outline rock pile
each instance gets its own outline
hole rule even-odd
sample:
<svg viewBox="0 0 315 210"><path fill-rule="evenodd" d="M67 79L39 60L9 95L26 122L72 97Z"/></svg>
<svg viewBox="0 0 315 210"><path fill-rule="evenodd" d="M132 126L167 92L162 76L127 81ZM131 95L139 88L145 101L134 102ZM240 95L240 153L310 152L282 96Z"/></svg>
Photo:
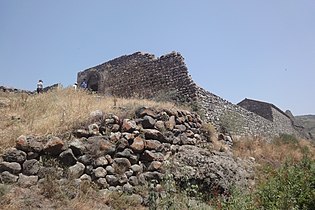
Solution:
<svg viewBox="0 0 315 210"><path fill-rule="evenodd" d="M2 156L0 162L0 181L4 183L17 183L24 187L28 187L44 180L47 175L55 174L57 179L74 179L79 183L84 180L92 181L102 188L132 192L135 186L145 185L151 180L161 181L166 173L172 173L176 179L187 178L197 180L210 186L216 186L220 185L221 189L227 189L230 184L239 183L245 184L251 175L250 171L245 168L240 161L234 160L232 156L224 153L213 153L203 146L212 144L202 131L202 121L197 114L182 110L157 110L143 106L136 111L134 119L122 119L112 114L104 115L101 111L91 112L94 122L85 128L74 130L70 139L63 139L54 136L40 139L29 136L20 136L16 142L16 147L8 150ZM62 167L47 164L51 159L57 160ZM166 163L174 163L172 169L165 167ZM182 171L188 167L189 171Z"/></svg>

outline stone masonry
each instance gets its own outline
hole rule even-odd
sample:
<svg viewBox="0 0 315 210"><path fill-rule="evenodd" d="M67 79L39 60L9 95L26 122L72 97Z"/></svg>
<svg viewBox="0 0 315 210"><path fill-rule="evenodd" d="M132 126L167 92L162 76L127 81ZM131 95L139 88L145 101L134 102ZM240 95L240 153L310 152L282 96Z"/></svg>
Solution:
<svg viewBox="0 0 315 210"><path fill-rule="evenodd" d="M223 128L235 135L251 135L274 136L283 133L292 134L301 136L299 132L295 129L290 120L271 121L253 112L231 103L205 90L197 85L192 79L184 62L184 58L176 51L158 58L151 54L145 53L137 52L130 55L126 55L85 70L78 73L77 81L79 85L85 78L88 83L88 88L94 91L108 95L112 95L120 97L134 97L153 98L159 95L165 95L170 94L173 100L192 103L198 107L199 111L203 111L207 120L215 125L218 129Z"/></svg>

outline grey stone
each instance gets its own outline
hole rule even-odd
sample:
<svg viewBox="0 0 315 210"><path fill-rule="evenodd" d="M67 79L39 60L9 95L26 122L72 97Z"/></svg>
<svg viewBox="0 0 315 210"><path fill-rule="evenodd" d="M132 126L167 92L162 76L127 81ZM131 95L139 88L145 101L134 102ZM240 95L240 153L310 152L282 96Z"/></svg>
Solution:
<svg viewBox="0 0 315 210"><path fill-rule="evenodd" d="M23 175L21 172L19 175L18 181L18 185L25 188L30 187L37 184L38 178L38 176L32 176L34 175L29 176Z"/></svg>
<svg viewBox="0 0 315 210"><path fill-rule="evenodd" d="M16 183L18 179L18 176L12 174L7 171L5 171L1 173L0 176L0 182L3 183L7 184Z"/></svg>
<svg viewBox="0 0 315 210"><path fill-rule="evenodd" d="M135 164L131 166L131 170L135 173L133 174L137 174L135 175L139 174L143 172L143 168L139 165L137 164Z"/></svg>
<svg viewBox="0 0 315 210"><path fill-rule="evenodd" d="M40 167L40 163L36 159L32 159L30 160L26 160L23 164L23 174L30 176L28 175L34 175L38 174Z"/></svg>
<svg viewBox="0 0 315 210"><path fill-rule="evenodd" d="M0 173L6 171L7 171L13 174L19 174L21 172L22 168L20 164L15 162L8 162L2 161L4 162L0 162Z"/></svg>
<svg viewBox="0 0 315 210"><path fill-rule="evenodd" d="M107 175L107 171L102 167L97 167L99 168L94 169L94 176L97 178L103 178Z"/></svg>
<svg viewBox="0 0 315 210"><path fill-rule="evenodd" d="M127 183L123 185L123 190L122 188L123 192L129 193L132 193L133 191L133 186L128 183Z"/></svg>
<svg viewBox="0 0 315 210"><path fill-rule="evenodd" d="M133 175L134 172L132 172L134 171L130 169L126 171L125 174L128 178Z"/></svg>
<svg viewBox="0 0 315 210"><path fill-rule="evenodd" d="M115 169L111 166L106 166L106 168L107 174L111 174L109 175L115 174Z"/></svg>
<svg viewBox="0 0 315 210"><path fill-rule="evenodd" d="M158 141L164 142L165 139L162 133L159 131L155 129L144 129L145 137L147 139L160 140Z"/></svg>
<svg viewBox="0 0 315 210"><path fill-rule="evenodd" d="M77 156L81 156L86 152L86 148L84 142L83 144L82 140L78 139L75 139L69 143L69 146L73 152L74 155Z"/></svg>
<svg viewBox="0 0 315 210"><path fill-rule="evenodd" d="M131 178L130 176L128 180L130 184L134 186L138 186L139 185L139 181L137 177L135 176L131 176Z"/></svg>
<svg viewBox="0 0 315 210"><path fill-rule="evenodd" d="M14 162L23 163L26 159L27 156L25 152L17 149L15 148L11 148L7 150L3 156L3 160L9 162Z"/></svg>
<svg viewBox="0 0 315 210"><path fill-rule="evenodd" d="M128 181L128 177L124 174L120 175L117 176L119 184L122 185L127 183Z"/></svg>
<svg viewBox="0 0 315 210"><path fill-rule="evenodd" d="M79 179L82 181L87 181L91 182L92 180L91 176L87 175L88 174L83 174Z"/></svg>
<svg viewBox="0 0 315 210"><path fill-rule="evenodd" d="M76 163L76 164L68 168L70 169L68 169L69 177L76 179L74 178L78 178L83 175L85 169L85 165L79 162Z"/></svg>
<svg viewBox="0 0 315 210"><path fill-rule="evenodd" d="M107 183L111 186L115 186L118 185L119 181L118 183L118 178L116 176L112 175L106 175L106 179Z"/></svg>
<svg viewBox="0 0 315 210"><path fill-rule="evenodd" d="M109 183L108 185L106 178L100 178L96 180L97 185L102 189L107 188L109 187Z"/></svg>
<svg viewBox="0 0 315 210"><path fill-rule="evenodd" d="M97 167L102 166L104 166L108 165L108 161L106 157L104 156L100 156L102 157L98 157L95 161L95 164L93 164Z"/></svg>
<svg viewBox="0 0 315 210"><path fill-rule="evenodd" d="M83 155L79 157L78 160L80 162L84 164L85 165L92 165L93 161L93 160L92 156L88 155Z"/></svg>
<svg viewBox="0 0 315 210"><path fill-rule="evenodd" d="M144 116L142 122L142 127L145 129L150 129L154 128L156 121L155 119L150 116L146 115L148 116Z"/></svg>
<svg viewBox="0 0 315 210"><path fill-rule="evenodd" d="M113 167L115 168L115 172L118 173L122 174L126 172L131 166L131 165L130 161L126 158L115 158L114 160ZM118 170L120 171L117 171Z"/></svg>

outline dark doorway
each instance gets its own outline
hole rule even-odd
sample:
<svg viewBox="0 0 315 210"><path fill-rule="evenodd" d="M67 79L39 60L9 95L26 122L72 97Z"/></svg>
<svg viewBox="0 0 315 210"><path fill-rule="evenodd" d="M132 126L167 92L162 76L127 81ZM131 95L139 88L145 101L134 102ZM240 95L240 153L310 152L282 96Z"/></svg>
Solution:
<svg viewBox="0 0 315 210"><path fill-rule="evenodd" d="M95 73L92 73L89 78L88 81L88 88L93 91L97 91L96 92L99 90L99 86L100 78L99 74Z"/></svg>

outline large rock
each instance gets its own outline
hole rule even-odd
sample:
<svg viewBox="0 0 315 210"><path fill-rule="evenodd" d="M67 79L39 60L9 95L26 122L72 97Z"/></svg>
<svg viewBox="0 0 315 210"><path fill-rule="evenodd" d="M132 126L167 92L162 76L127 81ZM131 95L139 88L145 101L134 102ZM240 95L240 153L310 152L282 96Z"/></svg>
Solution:
<svg viewBox="0 0 315 210"><path fill-rule="evenodd" d="M12 174L7 171L3 171L5 172L0 173L0 182L3 183L7 184L16 183L18 179L18 176Z"/></svg>
<svg viewBox="0 0 315 210"><path fill-rule="evenodd" d="M153 129L144 129L145 137L147 139L160 140L158 141L164 142L165 138L161 132L157 130Z"/></svg>
<svg viewBox="0 0 315 210"><path fill-rule="evenodd" d="M145 140L145 149L148 150L157 150L162 144L160 141L156 140Z"/></svg>
<svg viewBox="0 0 315 210"><path fill-rule="evenodd" d="M97 167L99 168L94 169L94 176L97 178L103 178L107 175L107 171L102 167Z"/></svg>
<svg viewBox="0 0 315 210"><path fill-rule="evenodd" d="M69 177L76 179L74 178L81 178L79 177L83 175L85 169L85 165L79 162L78 163L68 168L70 169L68 169Z"/></svg>
<svg viewBox="0 0 315 210"><path fill-rule="evenodd" d="M40 167L40 163L36 159L32 159L30 160L26 160L23 164L23 174L28 175L36 175L39 171Z"/></svg>
<svg viewBox="0 0 315 210"><path fill-rule="evenodd" d="M49 139L47 143L45 144L44 148L44 152L45 152L52 155L59 155L62 151L62 149L64 145L64 143L61 139L57 137L52 137L54 138Z"/></svg>
<svg viewBox="0 0 315 210"><path fill-rule="evenodd" d="M137 163L139 159L137 155L135 155L133 151L131 149L127 148L125 149L121 152L116 153L116 157L124 157L128 159L129 159L129 161L133 164Z"/></svg>
<svg viewBox="0 0 315 210"><path fill-rule="evenodd" d="M106 175L106 179L107 183L111 186L114 186L118 185L119 182L118 178L114 175Z"/></svg>
<svg viewBox="0 0 315 210"><path fill-rule="evenodd" d="M180 180L185 179L189 180L193 180L200 184L205 188L202 190L210 190L216 188L215 190L218 190L218 193L223 193L228 190L231 186L246 187L248 186L249 181L253 176L253 169L252 171L253 164L239 159L234 159L232 155L229 155L225 153L215 152L211 152L205 149L190 145L184 145L179 147L179 151L174 155L173 164L171 168L173 172L175 179Z"/></svg>
<svg viewBox="0 0 315 210"><path fill-rule="evenodd" d="M71 166L75 164L76 164L77 160L73 153L71 149L70 148L64 151L59 155L59 159L61 162L63 164L67 166Z"/></svg>
<svg viewBox="0 0 315 210"><path fill-rule="evenodd" d="M21 173L19 174L18 185L25 188L30 187L37 184L38 178L38 176L27 176Z"/></svg>
<svg viewBox="0 0 315 210"><path fill-rule="evenodd" d="M135 129L136 131L137 126L135 121L127 119L124 119L123 122L121 130L122 128L122 132L130 132L130 133L134 131Z"/></svg>
<svg viewBox="0 0 315 210"><path fill-rule="evenodd" d="M27 136L21 135L23 136L18 137L16 141L16 148L26 152L33 152L40 153L43 149L44 146L42 142L38 140L31 136Z"/></svg>
<svg viewBox="0 0 315 210"><path fill-rule="evenodd" d="M121 174L125 173L131 166L131 165L130 161L126 158L116 158L114 159L113 168L114 168L116 173Z"/></svg>
<svg viewBox="0 0 315 210"><path fill-rule="evenodd" d="M13 174L17 174L16 175L20 173L22 169L22 168L20 164L15 162L5 162L5 161L0 163L0 173L6 171L7 171Z"/></svg>
<svg viewBox="0 0 315 210"><path fill-rule="evenodd" d="M146 129L153 129L155 125L156 121L155 119L150 116L145 116L142 121L141 123L143 128Z"/></svg>
<svg viewBox="0 0 315 210"><path fill-rule="evenodd" d="M133 151L137 153L141 153L144 149L144 140L139 136L135 138L133 142L130 146L130 147Z"/></svg>
<svg viewBox="0 0 315 210"><path fill-rule="evenodd" d="M7 150L3 156L3 160L9 162L14 162L23 163L26 159L27 156L25 152L17 149L15 148L11 148Z"/></svg>
<svg viewBox="0 0 315 210"><path fill-rule="evenodd" d="M82 140L78 139L75 139L69 143L70 150L71 148L73 152L73 153L75 156L79 156L83 155L86 151L86 142L85 144Z"/></svg>
<svg viewBox="0 0 315 210"><path fill-rule="evenodd" d="M141 107L135 111L136 116L140 118L143 118L145 116L149 116L155 118L157 117L157 114L156 110L150 107Z"/></svg>
<svg viewBox="0 0 315 210"><path fill-rule="evenodd" d="M164 155L161 153L151 151L147 150L145 150L142 155L141 157L141 161L142 160L146 162L157 161L163 161L164 159Z"/></svg>

